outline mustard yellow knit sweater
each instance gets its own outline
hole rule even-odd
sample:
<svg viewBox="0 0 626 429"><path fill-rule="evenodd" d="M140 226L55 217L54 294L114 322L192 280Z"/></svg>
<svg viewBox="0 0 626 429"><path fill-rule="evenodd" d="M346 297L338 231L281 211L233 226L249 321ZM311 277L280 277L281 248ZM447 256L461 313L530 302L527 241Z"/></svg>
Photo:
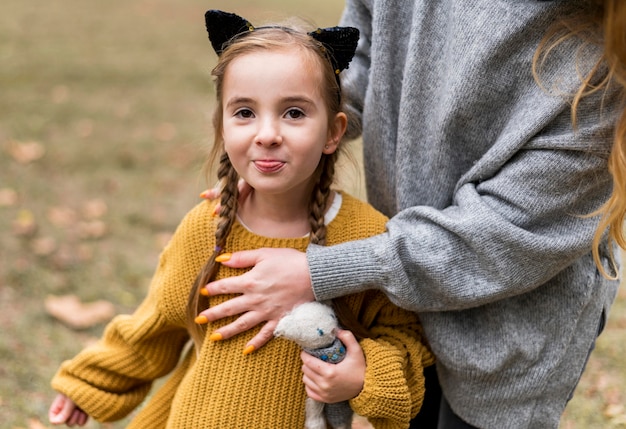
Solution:
<svg viewBox="0 0 626 429"><path fill-rule="evenodd" d="M214 248L214 231L216 219L211 216L215 203L203 202L187 214L161 255L148 295L133 315L119 315L107 326L101 340L62 365L52 381L52 388L71 397L87 414L100 421L114 421L122 418L137 408L146 398L155 379L171 373L167 379L137 412L129 427L137 429L175 428L179 429L236 428L275 429L303 427L305 391L302 381L300 350L298 346L284 339L275 339L251 355L242 355L243 348L260 327L226 341L218 342L205 341L198 355L190 346L185 317L188 294L197 274ZM414 314L395 307L378 291L370 291L348 297L349 305L365 326L370 328L374 338L360 341L367 360L366 380L362 392L350 402L354 412L367 417L376 428L406 428L421 406L424 393L423 367L433 363L434 359L423 342L418 318ZM343 193L343 202L338 214L328 226L328 245L374 235L384 231L386 218L368 205ZM232 229L225 252L263 247L290 247L305 251L308 238L272 239L253 234L237 222ZM241 270L220 267L219 277L241 274ZM210 325L208 332L233 320L229 319ZM215 305L231 297L213 297L209 305Z"/></svg>

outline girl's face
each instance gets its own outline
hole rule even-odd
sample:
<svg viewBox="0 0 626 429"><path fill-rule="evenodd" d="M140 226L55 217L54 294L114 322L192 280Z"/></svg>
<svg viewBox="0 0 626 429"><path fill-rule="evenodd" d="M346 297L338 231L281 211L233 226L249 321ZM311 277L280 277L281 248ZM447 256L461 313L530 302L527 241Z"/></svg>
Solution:
<svg viewBox="0 0 626 429"><path fill-rule="evenodd" d="M311 175L316 169L323 153L329 154L335 151L345 128L345 114L339 113L331 122L331 131L326 106L321 95L322 73L317 63L297 48L262 51L245 54L233 60L227 67L223 82L223 138L226 152L239 175L258 192L289 196L310 196Z"/></svg>

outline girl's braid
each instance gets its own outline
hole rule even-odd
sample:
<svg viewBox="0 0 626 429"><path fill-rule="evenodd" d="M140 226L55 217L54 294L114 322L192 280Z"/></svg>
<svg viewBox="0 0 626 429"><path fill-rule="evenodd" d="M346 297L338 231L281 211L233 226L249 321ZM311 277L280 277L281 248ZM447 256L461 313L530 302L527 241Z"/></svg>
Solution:
<svg viewBox="0 0 626 429"><path fill-rule="evenodd" d="M228 235L236 218L239 194L238 187L239 176L233 167L227 154L225 153L221 156L217 177L224 185L221 195L220 217L215 234L215 240L216 246L211 256L198 275L189 295L187 310L187 327L198 351L203 341L206 331L206 325L201 325L195 322L197 315L208 307L208 298L200 294L200 290L216 276L219 266L215 259L224 249Z"/></svg>
<svg viewBox="0 0 626 429"><path fill-rule="evenodd" d="M238 184L239 177L228 156L225 152L221 157L218 172L218 179L224 182L224 186L221 195L220 219L215 234L217 254L224 248L228 235L236 218L239 197Z"/></svg>
<svg viewBox="0 0 626 429"><path fill-rule="evenodd" d="M309 221L311 226L310 242L314 244L325 245L326 241L326 226L324 220L324 215L326 210L329 197L331 190L331 186L334 180L335 169L335 165L337 158L336 152L328 155L323 155L318 170L319 177L315 185L312 195L310 205Z"/></svg>
<svg viewBox="0 0 626 429"><path fill-rule="evenodd" d="M328 200L331 190L331 186L334 180L335 168L337 157L337 152L322 157L318 171L318 177L311 198L309 219L311 226L310 242L319 245L326 245L326 234L327 230L324 221L324 216L327 206ZM360 322L343 296L332 300L332 306L342 327L351 331L359 339L371 337L371 333Z"/></svg>

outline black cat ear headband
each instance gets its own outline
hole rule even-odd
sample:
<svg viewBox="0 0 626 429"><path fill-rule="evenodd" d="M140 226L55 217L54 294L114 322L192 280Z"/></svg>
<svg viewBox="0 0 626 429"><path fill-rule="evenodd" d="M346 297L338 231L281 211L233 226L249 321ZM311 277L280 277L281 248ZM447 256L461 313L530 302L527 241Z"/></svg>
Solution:
<svg viewBox="0 0 626 429"><path fill-rule="evenodd" d="M331 27L317 30L307 33L321 44L335 72L336 77L343 70L347 68L355 53L359 36L359 30L352 27ZM244 34L257 29L250 22L235 14L216 10L210 10L205 13L206 28L213 48L219 57L230 41ZM259 29L270 27L259 27ZM291 30L284 28L287 32Z"/></svg>

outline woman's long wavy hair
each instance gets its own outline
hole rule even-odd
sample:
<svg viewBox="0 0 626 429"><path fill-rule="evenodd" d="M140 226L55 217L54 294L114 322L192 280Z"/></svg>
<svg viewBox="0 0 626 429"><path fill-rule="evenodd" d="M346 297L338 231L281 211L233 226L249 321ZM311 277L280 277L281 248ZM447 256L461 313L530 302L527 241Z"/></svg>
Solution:
<svg viewBox="0 0 626 429"><path fill-rule="evenodd" d="M197 277L189 295L187 311L187 320L188 330L198 350L206 334L205 325L199 325L193 321L199 313L209 307L208 298L199 293L200 289L215 278L220 264L214 260L226 246L226 241L236 218L239 194L238 189L239 176L233 167L224 149L223 132L223 80L227 69L233 60L243 55L255 52L297 48L301 49L308 61L305 61L304 67L320 67L323 71L322 85L320 89L328 114L329 131L333 126L334 118L342 110L339 82L322 46L303 30L298 29L292 24L288 28L281 26L259 28L235 39L225 48L212 72L215 84L217 104L213 115L214 143L206 166L213 166L218 159L217 177L222 187L221 198L221 209L215 235L216 248ZM309 204L310 242L321 245L326 243L326 226L324 222L324 216L328 203L335 174L335 166L340 146L333 154L323 154L319 164L314 174L314 187ZM361 325L342 299L337 299L332 302L338 317L343 326L354 332L357 337L368 337L368 331Z"/></svg>
<svg viewBox="0 0 626 429"><path fill-rule="evenodd" d="M587 95L616 86L621 93L622 99L622 109L615 124L614 139L608 162L608 169L613 179L613 189L609 198L593 215L600 215L600 221L593 240L593 257L599 270L604 276L615 279L617 275L608 273L601 261L601 247L608 231L608 244L615 243L626 250L626 238L624 230L624 222L626 215L626 111L624 104L626 100L626 0L590 0L589 7L555 23L546 34L536 52L532 68L536 77L538 66L557 45L573 37L579 37L588 42L601 44L603 53L589 73L583 77L581 84L574 96L571 106L572 122L576 125L577 111L580 102ZM616 273L613 253L609 245L609 255L611 262L611 271Z"/></svg>

